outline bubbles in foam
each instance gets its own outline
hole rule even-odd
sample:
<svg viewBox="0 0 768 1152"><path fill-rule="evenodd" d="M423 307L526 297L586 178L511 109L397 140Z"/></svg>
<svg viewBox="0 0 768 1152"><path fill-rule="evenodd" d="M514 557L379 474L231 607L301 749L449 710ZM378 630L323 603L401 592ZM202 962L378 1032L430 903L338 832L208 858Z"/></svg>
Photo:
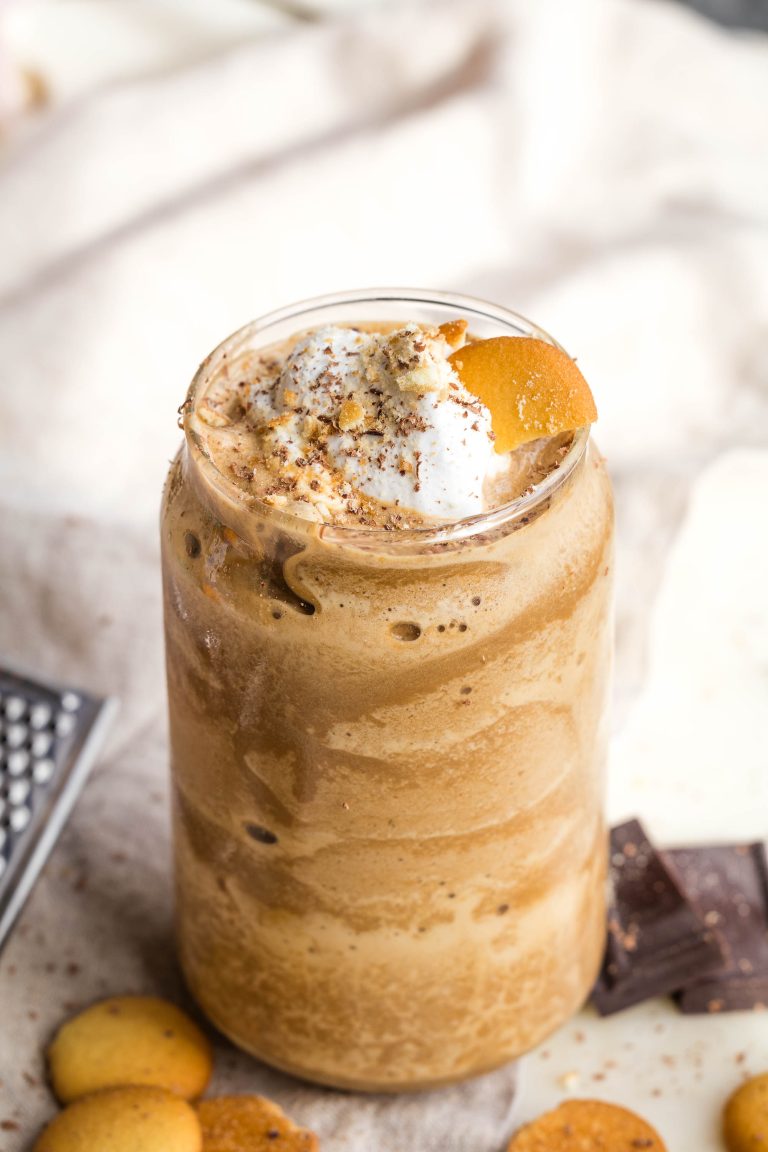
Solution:
<svg viewBox="0 0 768 1152"><path fill-rule="evenodd" d="M421 635L421 630L420 626L412 622L398 622L390 626L390 633L399 640L404 641L416 641Z"/></svg>

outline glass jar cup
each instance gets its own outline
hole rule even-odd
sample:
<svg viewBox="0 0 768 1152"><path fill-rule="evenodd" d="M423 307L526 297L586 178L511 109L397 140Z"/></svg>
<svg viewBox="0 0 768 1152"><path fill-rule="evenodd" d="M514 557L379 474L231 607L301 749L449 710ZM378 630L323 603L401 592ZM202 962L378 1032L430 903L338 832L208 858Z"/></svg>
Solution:
<svg viewBox="0 0 768 1152"><path fill-rule="evenodd" d="M583 430L556 471L522 497L485 515L437 528L395 531L322 525L287 514L247 496L212 463L195 405L236 354L321 323L468 320L474 336L526 334L551 339L518 315L465 297L382 290L310 301L254 322L224 342L199 369L185 406L185 441L170 471L163 502L162 537L179 948L186 980L203 1010L234 1042L277 1068L324 1084L361 1090L397 1091L443 1084L491 1069L535 1046L582 1005L595 978L604 944L606 840L602 806L607 694L611 662L612 502L604 464Z"/></svg>

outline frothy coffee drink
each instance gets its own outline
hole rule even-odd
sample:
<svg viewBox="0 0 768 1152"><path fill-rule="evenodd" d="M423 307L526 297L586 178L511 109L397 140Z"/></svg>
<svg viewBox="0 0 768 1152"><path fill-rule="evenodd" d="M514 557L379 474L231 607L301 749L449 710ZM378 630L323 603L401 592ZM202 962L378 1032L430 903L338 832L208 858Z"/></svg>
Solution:
<svg viewBox="0 0 768 1152"><path fill-rule="evenodd" d="M359 300L359 323L349 317L350 303L328 303L290 320L252 326L228 340L201 368L183 410L186 443L172 466L164 497L163 554L180 951L189 987L206 1013L233 1041L276 1067L325 1084L368 1090L397 1090L445 1083L490 1069L531 1048L581 1006L597 973L604 940L606 841L602 810L606 691L610 667L611 498L603 462L590 444L573 363L513 315L467 302L414 300L412 317L393 293L386 301Z"/></svg>

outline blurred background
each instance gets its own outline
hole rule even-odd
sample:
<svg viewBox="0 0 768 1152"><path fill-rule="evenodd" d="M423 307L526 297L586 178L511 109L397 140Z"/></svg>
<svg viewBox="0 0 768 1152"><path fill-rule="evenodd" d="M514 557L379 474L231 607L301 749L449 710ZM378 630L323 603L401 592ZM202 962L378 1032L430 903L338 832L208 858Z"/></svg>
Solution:
<svg viewBox="0 0 768 1152"><path fill-rule="evenodd" d="M601 410L596 435L614 476L618 516L617 676L610 778L610 815L642 814L660 840L765 836L768 795L764 724L768 708L768 30L768 0L378 0L0 0L0 653L14 664L122 697L121 723L8 953L24 982L0 985L0 1013L34 1077L40 1038L65 1001L133 987L173 988L176 978L170 948L163 678L156 520L163 477L179 440L175 413L197 364L222 337L254 316L305 296L379 284L461 290L514 308L551 331L580 362ZM53 939L83 972L73 983L46 972L41 958ZM14 1114L34 1117L45 1101L13 1077L5 1079ZM443 1132L443 1149L462 1146L455 1116ZM475 1129L474 1150L496 1146L492 1121L485 1136Z"/></svg>

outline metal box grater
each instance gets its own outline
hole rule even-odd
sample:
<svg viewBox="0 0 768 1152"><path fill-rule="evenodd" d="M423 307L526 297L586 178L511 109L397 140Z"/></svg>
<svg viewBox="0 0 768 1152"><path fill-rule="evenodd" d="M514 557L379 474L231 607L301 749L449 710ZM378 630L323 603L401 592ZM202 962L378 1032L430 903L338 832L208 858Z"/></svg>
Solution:
<svg viewBox="0 0 768 1152"><path fill-rule="evenodd" d="M71 811L93 763L94 757L117 706L114 699L101 699L73 689L57 687L0 668L0 951L4 945L16 920Z"/></svg>

